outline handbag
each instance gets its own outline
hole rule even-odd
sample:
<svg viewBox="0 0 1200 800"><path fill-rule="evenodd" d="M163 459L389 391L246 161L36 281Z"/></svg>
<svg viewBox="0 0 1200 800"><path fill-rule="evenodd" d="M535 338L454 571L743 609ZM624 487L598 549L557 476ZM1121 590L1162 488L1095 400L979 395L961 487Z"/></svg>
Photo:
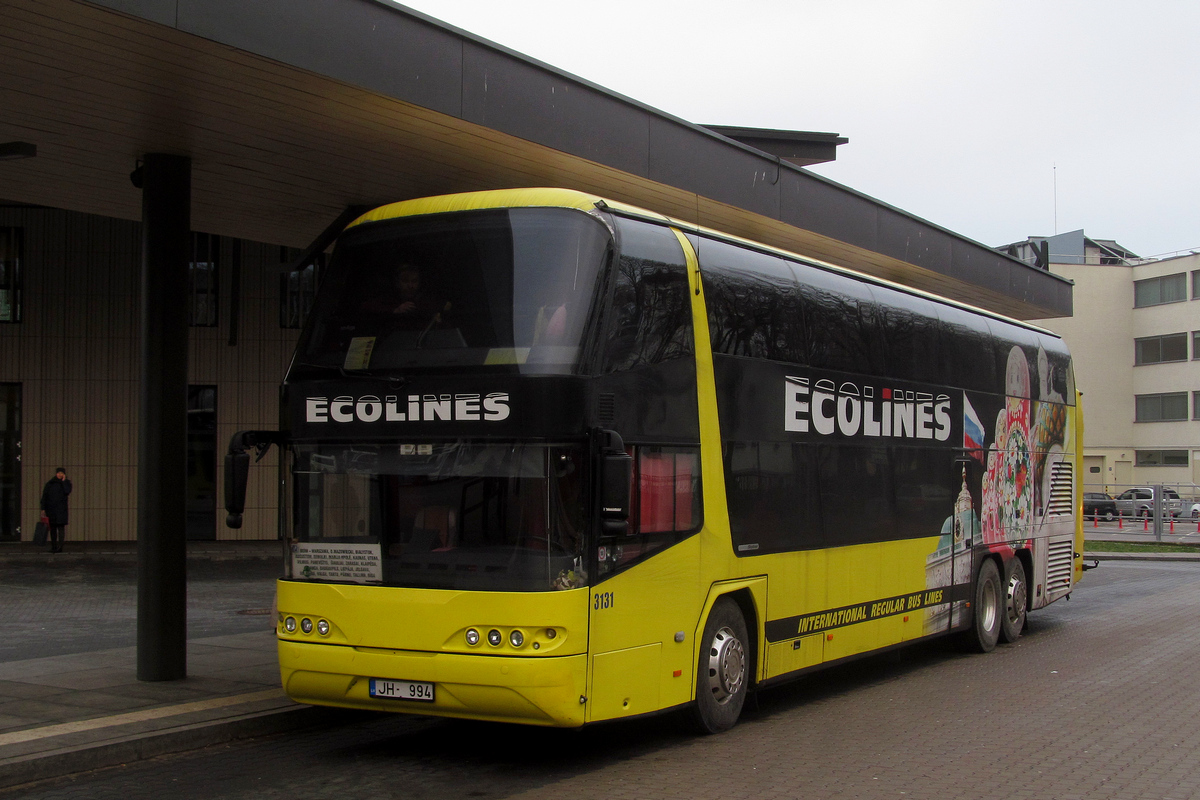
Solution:
<svg viewBox="0 0 1200 800"><path fill-rule="evenodd" d="M46 544L49 528L47 515L44 512L35 527L33 541L36 546L43 546Z"/></svg>

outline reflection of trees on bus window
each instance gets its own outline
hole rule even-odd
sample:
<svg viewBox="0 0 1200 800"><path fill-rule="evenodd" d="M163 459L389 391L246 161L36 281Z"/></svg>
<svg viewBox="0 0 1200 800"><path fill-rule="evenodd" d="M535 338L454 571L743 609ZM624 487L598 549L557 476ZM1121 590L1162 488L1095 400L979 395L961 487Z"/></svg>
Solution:
<svg viewBox="0 0 1200 800"><path fill-rule="evenodd" d="M617 220L621 236L621 255L614 271L611 310L604 363L604 372L628 370L690 356L693 352L690 294L682 248L671 229L628 220Z"/></svg>

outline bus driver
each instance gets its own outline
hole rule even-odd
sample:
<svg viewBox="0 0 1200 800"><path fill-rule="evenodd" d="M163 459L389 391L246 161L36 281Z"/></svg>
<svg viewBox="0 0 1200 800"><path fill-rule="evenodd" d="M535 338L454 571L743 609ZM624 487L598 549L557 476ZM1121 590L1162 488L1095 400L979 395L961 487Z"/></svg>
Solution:
<svg viewBox="0 0 1200 800"><path fill-rule="evenodd" d="M440 322L441 314L449 308L422 290L422 274L418 267L410 263L401 263L393 274L390 286L385 286L378 295L363 302L361 308L364 312L380 315L390 315L390 326L399 330L423 330Z"/></svg>

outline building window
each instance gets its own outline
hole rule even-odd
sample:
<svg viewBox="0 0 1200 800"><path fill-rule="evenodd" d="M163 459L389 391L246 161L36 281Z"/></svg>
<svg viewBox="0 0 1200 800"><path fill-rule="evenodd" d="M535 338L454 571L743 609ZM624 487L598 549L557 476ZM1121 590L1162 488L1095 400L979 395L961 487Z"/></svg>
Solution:
<svg viewBox="0 0 1200 800"><path fill-rule="evenodd" d="M1181 421L1188 419L1187 392L1170 393L1137 395L1135 399L1135 422L1141 422Z"/></svg>
<svg viewBox="0 0 1200 800"><path fill-rule="evenodd" d="M324 254L318 254L313 261L299 268L282 272L280 278L280 328L297 329L302 327L313 304L316 290L324 264ZM282 256L287 255L284 249L281 255L281 261L285 260Z"/></svg>
<svg viewBox="0 0 1200 800"><path fill-rule="evenodd" d="M1177 333L1160 336L1139 338L1135 340L1135 365L1145 365L1170 362L1186 361L1188 357L1187 352L1187 333Z"/></svg>
<svg viewBox="0 0 1200 800"><path fill-rule="evenodd" d="M188 268L188 325L199 327L215 327L218 323L218 273L220 246L220 237L216 235L192 233L192 253Z"/></svg>
<svg viewBox="0 0 1200 800"><path fill-rule="evenodd" d="M0 227L0 323L17 323L21 321L22 304L23 229L11 228Z"/></svg>
<svg viewBox="0 0 1200 800"><path fill-rule="evenodd" d="M1191 272L1192 278L1192 299L1200 299L1200 270L1196 270Z"/></svg>
<svg viewBox="0 0 1200 800"><path fill-rule="evenodd" d="M1186 300L1186 273L1178 273L1171 275L1163 276L1134 282L1135 294L1135 307L1144 307L1182 301Z"/></svg>
<svg viewBox="0 0 1200 800"><path fill-rule="evenodd" d="M1193 409L1192 418L1195 420L1200 420L1200 392L1192 392L1193 400Z"/></svg>
<svg viewBox="0 0 1200 800"><path fill-rule="evenodd" d="M1145 466L1188 466L1188 450L1137 450L1136 455L1136 465L1140 467Z"/></svg>

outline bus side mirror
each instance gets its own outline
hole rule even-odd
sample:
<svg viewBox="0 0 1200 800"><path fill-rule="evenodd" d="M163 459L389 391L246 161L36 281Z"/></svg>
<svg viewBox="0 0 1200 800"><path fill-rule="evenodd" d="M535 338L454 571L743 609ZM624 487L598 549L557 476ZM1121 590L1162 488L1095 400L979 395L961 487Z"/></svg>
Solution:
<svg viewBox="0 0 1200 800"><path fill-rule="evenodd" d="M601 473L600 514L603 532L609 535L622 534L626 532L630 513L632 469L633 459L626 453L606 453L602 457Z"/></svg>
<svg viewBox="0 0 1200 800"><path fill-rule="evenodd" d="M619 535L627 532L630 514L633 459L626 451L622 438L615 431L596 429L595 434L598 441L598 505L601 533L605 535Z"/></svg>
<svg viewBox="0 0 1200 800"><path fill-rule="evenodd" d="M229 528L238 529L242 528L242 516L244 511L250 461L250 453L243 451L227 453L225 457L225 508L228 513L226 523Z"/></svg>
<svg viewBox="0 0 1200 800"><path fill-rule="evenodd" d="M256 448L257 454L256 461L261 460L272 443L282 446L284 442L284 434L277 431L239 431L231 438L225 458L224 469L226 521L227 527L240 530L245 506L250 458L247 448Z"/></svg>

